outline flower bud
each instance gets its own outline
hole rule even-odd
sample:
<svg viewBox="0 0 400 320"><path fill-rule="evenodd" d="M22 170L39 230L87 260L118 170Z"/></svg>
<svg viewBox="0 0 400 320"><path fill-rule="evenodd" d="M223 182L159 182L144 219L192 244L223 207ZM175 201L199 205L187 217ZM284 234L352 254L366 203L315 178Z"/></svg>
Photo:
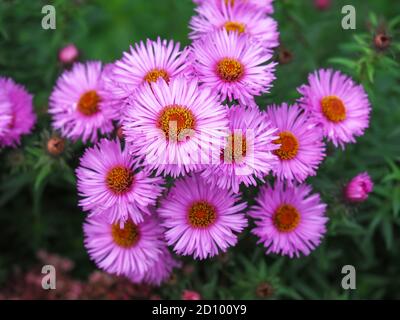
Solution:
<svg viewBox="0 0 400 320"><path fill-rule="evenodd" d="M184 289L182 296L182 300L201 300L201 297L199 293L195 291L185 290Z"/></svg>
<svg viewBox="0 0 400 320"><path fill-rule="evenodd" d="M373 189L373 183L368 173L365 172L358 175L351 180L346 186L344 190L345 197L347 201L357 203L365 201L368 197L368 195Z"/></svg>
<svg viewBox="0 0 400 320"><path fill-rule="evenodd" d="M78 56L79 56L79 52L77 48L74 44L70 44L60 49L58 57L60 62L64 64L70 64L77 60Z"/></svg>
<svg viewBox="0 0 400 320"><path fill-rule="evenodd" d="M47 141L47 149L48 153L54 156L58 156L59 155L63 152L65 147L65 143L64 139L56 136L52 137Z"/></svg>

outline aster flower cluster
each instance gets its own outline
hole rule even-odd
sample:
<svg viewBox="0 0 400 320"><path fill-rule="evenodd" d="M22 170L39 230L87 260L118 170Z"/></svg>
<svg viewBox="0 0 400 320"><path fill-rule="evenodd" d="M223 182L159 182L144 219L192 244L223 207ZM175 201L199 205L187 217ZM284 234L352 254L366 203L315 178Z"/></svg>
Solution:
<svg viewBox="0 0 400 320"><path fill-rule="evenodd" d="M270 15L273 11L272 0L252 1L197 0L196 14L189 23L191 46L181 48L179 43L159 38L134 44L116 61L107 65L94 61L84 63L76 62L59 77L50 97L49 106L53 128L72 141L80 140L92 143L85 151L76 170L79 205L88 215L83 227L86 250L99 268L109 273L128 277L132 282L158 285L167 279L174 268L180 265L169 249L177 255L203 259L214 257L237 244L239 236L248 225L248 218L254 219L255 226L252 231L264 246L267 254L273 253L293 257L307 255L320 244L327 230L326 204L305 180L315 175L326 155L326 141L343 148L348 143L354 143L369 125L370 104L363 87L338 71L320 69L309 75L308 82L297 89L301 96L296 102L265 106L257 106L256 97L269 93L275 78L276 63L272 61L272 50L280 43L277 23ZM0 145L17 144L20 134L30 131L34 117L31 113L31 96L10 80L0 78ZM363 176L346 187L345 194L357 202L365 200L372 187ZM260 186L255 205L249 208L241 193L248 186ZM122 129L117 140L110 137L117 127Z"/></svg>

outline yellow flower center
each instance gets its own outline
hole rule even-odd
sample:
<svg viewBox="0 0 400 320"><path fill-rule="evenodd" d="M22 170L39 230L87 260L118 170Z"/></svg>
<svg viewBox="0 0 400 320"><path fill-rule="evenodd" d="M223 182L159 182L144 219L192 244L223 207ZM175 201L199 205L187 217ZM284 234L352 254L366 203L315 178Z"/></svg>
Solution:
<svg viewBox="0 0 400 320"><path fill-rule="evenodd" d="M224 28L229 32L234 31L238 32L240 34L244 32L245 30L245 25L242 23L233 21L229 21L224 24Z"/></svg>
<svg viewBox="0 0 400 320"><path fill-rule="evenodd" d="M163 78L168 84L169 80L169 76L168 73L164 70L155 68L147 73L144 79L146 81L149 83L156 82L159 78Z"/></svg>
<svg viewBox="0 0 400 320"><path fill-rule="evenodd" d="M95 90L91 90L86 92L80 97L80 98L78 102L77 108L79 112L86 116L91 116L95 114L99 111L99 107L100 97Z"/></svg>
<svg viewBox="0 0 400 320"><path fill-rule="evenodd" d="M131 221L129 220L124 223L124 224L123 228L121 228L119 223L116 223L112 225L112 230L111 230L113 241L119 246L123 248L130 248L134 246L139 241L140 237L140 232L138 226Z"/></svg>
<svg viewBox="0 0 400 320"><path fill-rule="evenodd" d="M322 99L321 102L322 111L325 117L332 122L338 123L346 119L346 109L341 99L335 96L327 96Z"/></svg>
<svg viewBox="0 0 400 320"><path fill-rule="evenodd" d="M171 139L178 140L175 138L179 137L183 130L193 130L195 127L195 118L191 110L186 107L178 105L171 105L173 106L168 106L163 109L158 117L157 126L164 132L167 139Z"/></svg>
<svg viewBox="0 0 400 320"><path fill-rule="evenodd" d="M230 82L234 82L240 80L244 73L244 67L241 62L235 59L229 58L222 58L217 64L216 71L219 76L223 81Z"/></svg>
<svg viewBox="0 0 400 320"><path fill-rule="evenodd" d="M287 204L283 204L276 210L273 216L273 222L276 228L281 232L288 232L292 231L299 225L300 219L300 215L297 209L291 205Z"/></svg>
<svg viewBox="0 0 400 320"><path fill-rule="evenodd" d="M134 181L134 175L132 171L130 169L123 166L117 166L113 168L107 173L106 179L106 183L108 187L113 193L118 194L122 194L130 190L131 187Z"/></svg>
<svg viewBox="0 0 400 320"><path fill-rule="evenodd" d="M278 144L280 144L280 148L276 150L274 150L274 154L278 156L281 160L289 160L293 159L297 155L299 147L299 143L297 139L292 133L288 131L284 131L284 132L279 133L279 138L273 141L273 143Z"/></svg>
<svg viewBox="0 0 400 320"><path fill-rule="evenodd" d="M205 201L198 201L193 204L189 209L188 220L191 225L196 228L204 228L208 227L214 223L217 219L217 215L216 210L214 206Z"/></svg>

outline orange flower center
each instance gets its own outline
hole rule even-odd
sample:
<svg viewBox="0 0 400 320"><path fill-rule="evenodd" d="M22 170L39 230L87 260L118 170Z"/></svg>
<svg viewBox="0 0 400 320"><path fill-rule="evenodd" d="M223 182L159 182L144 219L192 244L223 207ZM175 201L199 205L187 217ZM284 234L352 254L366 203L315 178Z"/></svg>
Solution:
<svg viewBox="0 0 400 320"><path fill-rule="evenodd" d="M106 183L109 189L116 194L122 194L130 190L131 187L134 181L134 175L132 171L130 169L123 166L117 166L113 168L107 173L106 179Z"/></svg>
<svg viewBox="0 0 400 320"><path fill-rule="evenodd" d="M300 215L297 209L291 205L287 204L283 204L276 210L274 215L273 218L273 222L276 228L281 232L288 232L292 231L299 225L300 219Z"/></svg>
<svg viewBox="0 0 400 320"><path fill-rule="evenodd" d="M95 90L91 90L86 92L80 97L77 108L80 113L87 116L91 116L95 114L99 111L99 103L101 99Z"/></svg>
<svg viewBox="0 0 400 320"><path fill-rule="evenodd" d="M171 105L173 106L168 106L163 109L158 119L157 125L165 134L167 139L175 139L180 136L183 130L193 130L195 127L195 118L191 110L186 107L178 105Z"/></svg>
<svg viewBox="0 0 400 320"><path fill-rule="evenodd" d="M228 142L226 147L221 153L221 160L225 160L223 161L227 163L234 162L239 162L243 160L247 153L247 144L246 137L241 134L235 134L231 133L228 137Z"/></svg>
<svg viewBox="0 0 400 320"><path fill-rule="evenodd" d="M188 216L189 222L193 227L198 228L204 228L208 227L213 224L216 220L217 216L216 210L214 206L205 201L197 201L190 207Z"/></svg>
<svg viewBox="0 0 400 320"><path fill-rule="evenodd" d="M149 83L156 82L159 78L163 78L168 84L169 80L169 76L168 73L164 70L155 68L147 73L144 79L146 81Z"/></svg>
<svg viewBox="0 0 400 320"><path fill-rule="evenodd" d="M235 59L229 58L222 58L217 64L216 71L219 76L223 81L230 82L238 81L243 76L244 72L244 67L241 62Z"/></svg>
<svg viewBox="0 0 400 320"><path fill-rule="evenodd" d="M124 224L123 228L121 228L119 223L116 223L112 225L112 229L111 231L114 242L119 246L123 248L129 248L133 247L137 243L140 238L140 232L138 226L131 221L129 220L124 223Z"/></svg>
<svg viewBox="0 0 400 320"><path fill-rule="evenodd" d="M336 123L340 122L346 119L346 109L341 99L335 96L327 96L322 99L321 102L322 111L325 117L329 120Z"/></svg>
<svg viewBox="0 0 400 320"><path fill-rule="evenodd" d="M281 160L289 160L293 159L297 155L299 146L299 143L297 139L292 133L288 131L284 131L284 132L279 133L279 138L273 141L273 143L278 144L280 144L280 148L276 150L274 150L274 154L278 156Z"/></svg>
<svg viewBox="0 0 400 320"><path fill-rule="evenodd" d="M229 21L225 23L224 28L225 26L226 31L231 32L231 31L238 32L240 34L244 32L245 30L245 25L243 23L231 21Z"/></svg>

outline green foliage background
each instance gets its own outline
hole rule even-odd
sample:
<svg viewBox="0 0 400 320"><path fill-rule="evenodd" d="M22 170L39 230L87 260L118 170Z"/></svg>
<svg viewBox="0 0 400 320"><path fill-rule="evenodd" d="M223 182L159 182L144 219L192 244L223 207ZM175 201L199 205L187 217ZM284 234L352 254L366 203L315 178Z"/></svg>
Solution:
<svg viewBox="0 0 400 320"><path fill-rule="evenodd" d="M329 206L329 231L321 246L309 256L293 260L272 255L266 257L262 246L256 244L257 239L247 231L241 235L239 245L223 256L203 262L184 259L185 263L195 267L194 273L188 276L178 271L176 284L166 284L158 290L163 298L179 298L183 289L195 289L205 298L256 298L256 287L266 281L275 289L272 298L324 299L400 298L400 142L400 81L399 54L400 2L396 0L333 0L333 6L329 10L322 12L315 9L311 0L276 0L274 17L278 20L282 44L293 53L293 62L278 67L276 80L271 93L257 100L262 109L269 103L294 102L298 95L296 88L306 81L308 73L320 67L334 67L351 75L367 89L373 108L371 125L364 136L344 150L329 148L329 156L319 170L318 176L309 180ZM40 248L69 257L76 262L75 276L84 279L95 267L90 261L83 247L82 226L84 215L78 208L74 172L84 146L78 143L68 147L68 152L59 158L50 157L43 146L46 132L50 130L47 108L47 100L57 77L63 70L57 59L58 48L72 41L82 52L81 59L108 62L118 59L131 43L158 36L175 39L186 45L190 43L187 37L189 19L194 13L194 4L189 0L100 0L96 1L74 0L43 1L35 0L0 0L0 76L9 76L26 86L35 97L34 102L39 121L33 134L24 138L21 148L0 150L0 287L7 281L15 265L27 268L35 262L35 252ZM375 181L375 190L366 203L356 206L350 206L342 201L341 191L344 184L357 173L367 170ZM57 11L57 30L43 30L41 26L41 6L52 3ZM357 30L343 30L341 26L341 7L349 3L355 6L357 14ZM344 291L341 287L342 265L355 265L357 272L357 290ZM373 45L374 32L381 24L386 27L392 39L390 48L383 52L376 51ZM245 198L252 204L258 188L243 189Z"/></svg>

